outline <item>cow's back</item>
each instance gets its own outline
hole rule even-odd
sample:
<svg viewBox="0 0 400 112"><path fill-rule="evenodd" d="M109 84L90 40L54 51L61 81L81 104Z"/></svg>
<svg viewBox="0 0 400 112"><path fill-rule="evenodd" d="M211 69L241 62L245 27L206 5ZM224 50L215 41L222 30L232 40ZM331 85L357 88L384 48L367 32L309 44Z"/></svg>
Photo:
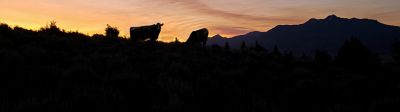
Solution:
<svg viewBox="0 0 400 112"><path fill-rule="evenodd" d="M200 33L201 37L201 40L205 42L206 42L208 38L209 32L206 28L204 28L200 30L201 35Z"/></svg>
<svg viewBox="0 0 400 112"><path fill-rule="evenodd" d="M145 38L145 34L148 33L146 31L139 27L131 27L130 30L131 39L134 40L143 40Z"/></svg>
<svg viewBox="0 0 400 112"><path fill-rule="evenodd" d="M206 28L202 28L204 29L197 30L192 32L189 37L187 41L187 44L196 45L200 45L198 44L205 45L206 41L207 41L209 32L208 31Z"/></svg>
<svg viewBox="0 0 400 112"><path fill-rule="evenodd" d="M134 40L144 40L149 39L153 41L156 41L157 40L159 35L161 31L161 29L160 29L155 25L151 25L149 26L135 27L131 27L130 30L131 39Z"/></svg>

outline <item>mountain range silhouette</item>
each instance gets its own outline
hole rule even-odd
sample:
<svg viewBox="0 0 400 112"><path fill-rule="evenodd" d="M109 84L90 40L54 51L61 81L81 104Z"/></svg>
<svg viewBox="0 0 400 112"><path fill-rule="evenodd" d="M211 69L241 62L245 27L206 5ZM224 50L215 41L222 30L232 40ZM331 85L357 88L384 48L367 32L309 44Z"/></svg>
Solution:
<svg viewBox="0 0 400 112"><path fill-rule="evenodd" d="M346 18L342 18L335 15L331 15L323 19L317 19L313 18L302 24L296 25L279 25L266 32L260 32L256 31L230 38L225 38L218 35L210 38L207 45L218 45L222 46L226 43L229 43L232 48L239 48L242 42L246 42L247 45L254 46L256 41L262 46L268 49L272 49L275 45L281 50L285 52L293 52L294 54L311 53L315 52L315 50L322 50L332 54L337 52L340 46L347 40L354 38L358 38L364 44L374 52L384 55L389 54L392 43L400 39L400 27L391 25L387 25L371 19Z"/></svg>

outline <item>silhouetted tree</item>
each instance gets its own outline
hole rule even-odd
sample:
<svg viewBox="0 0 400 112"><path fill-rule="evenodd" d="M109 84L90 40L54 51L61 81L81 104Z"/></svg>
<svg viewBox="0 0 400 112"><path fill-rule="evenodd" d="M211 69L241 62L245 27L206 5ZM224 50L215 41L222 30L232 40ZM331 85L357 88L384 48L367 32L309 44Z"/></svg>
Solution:
<svg viewBox="0 0 400 112"><path fill-rule="evenodd" d="M300 58L305 60L306 58L308 60L309 59L306 53L302 53L301 57Z"/></svg>
<svg viewBox="0 0 400 112"><path fill-rule="evenodd" d="M309 56L305 53L304 54L304 51L300 57L300 61L304 63L307 63L312 61Z"/></svg>
<svg viewBox="0 0 400 112"><path fill-rule="evenodd" d="M373 67L379 64L379 56L376 56L378 55L372 53L368 48L364 46L360 40L356 38L353 38L350 40L345 41L344 45L339 49L336 59L336 62L340 65L345 67L349 67L357 69L368 67Z"/></svg>
<svg viewBox="0 0 400 112"><path fill-rule="evenodd" d="M253 49L256 51L265 51L265 47L264 49L258 42L257 40L255 43L255 47Z"/></svg>
<svg viewBox="0 0 400 112"><path fill-rule="evenodd" d="M227 41L225 44L225 50L228 51L231 49L229 43Z"/></svg>
<svg viewBox="0 0 400 112"><path fill-rule="evenodd" d="M176 37L174 42L177 43L181 43L178 38L177 39Z"/></svg>
<svg viewBox="0 0 400 112"><path fill-rule="evenodd" d="M46 25L46 27L40 29L39 31L51 34L60 34L61 32L65 32L63 31L56 25L56 21L51 21L49 25Z"/></svg>
<svg viewBox="0 0 400 112"><path fill-rule="evenodd" d="M247 49L247 47L245 41L242 41L241 45L241 49Z"/></svg>
<svg viewBox="0 0 400 112"><path fill-rule="evenodd" d="M296 58L294 57L292 52L287 52L283 54L283 58L284 57L286 61L292 61Z"/></svg>
<svg viewBox="0 0 400 112"><path fill-rule="evenodd" d="M174 42L172 42L174 47L174 48L178 48L182 43L183 42L179 42L181 41L176 37Z"/></svg>
<svg viewBox="0 0 400 112"><path fill-rule="evenodd" d="M113 27L108 24L107 23L107 28L105 29L106 33L106 37L118 38L116 37L118 37L120 32L119 31L117 28L118 27Z"/></svg>
<svg viewBox="0 0 400 112"><path fill-rule="evenodd" d="M314 59L317 64L325 65L328 64L332 61L332 57L325 51L316 50Z"/></svg>
<svg viewBox="0 0 400 112"><path fill-rule="evenodd" d="M398 41L394 43L392 49L392 56L395 61L400 64L400 41Z"/></svg>
<svg viewBox="0 0 400 112"><path fill-rule="evenodd" d="M281 56L281 51L280 53L279 49L277 45L275 45L273 51L272 50L272 55L277 56Z"/></svg>

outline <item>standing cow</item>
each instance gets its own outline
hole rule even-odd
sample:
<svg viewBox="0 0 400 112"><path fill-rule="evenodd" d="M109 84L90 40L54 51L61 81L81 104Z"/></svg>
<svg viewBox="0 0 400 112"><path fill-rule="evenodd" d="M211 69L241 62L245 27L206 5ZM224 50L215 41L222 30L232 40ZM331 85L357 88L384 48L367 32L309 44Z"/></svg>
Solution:
<svg viewBox="0 0 400 112"><path fill-rule="evenodd" d="M130 32L131 40L135 41L139 41L140 40L144 41L148 39L151 41L156 41L158 38L161 31L161 27L165 24L160 23L156 23L158 24L155 24L147 26L136 27L132 27L130 28Z"/></svg>
<svg viewBox="0 0 400 112"><path fill-rule="evenodd" d="M190 35L190 36L186 42L186 44L194 46L199 46L197 45L205 46L208 38L209 32L206 28L204 28L199 30L193 31Z"/></svg>

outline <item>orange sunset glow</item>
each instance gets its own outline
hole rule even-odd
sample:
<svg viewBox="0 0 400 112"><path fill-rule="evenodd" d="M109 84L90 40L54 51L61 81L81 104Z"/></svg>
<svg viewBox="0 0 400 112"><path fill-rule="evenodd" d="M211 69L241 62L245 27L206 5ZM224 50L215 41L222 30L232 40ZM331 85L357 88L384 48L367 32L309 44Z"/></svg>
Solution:
<svg viewBox="0 0 400 112"><path fill-rule="evenodd" d="M54 20L59 26L67 31L77 31L90 35L98 33L104 33L104 29L107 24L118 27L121 31L122 36L129 37L129 27L147 25L161 22L165 24L160 35L160 41L172 41L176 37L183 41L187 39L191 31L207 27L210 31L210 36L217 34L227 37L243 34L253 31L265 31L279 24L299 24L310 18L322 18L330 14L336 14L345 17L351 17L370 18L379 20L386 24L400 25L400 8L398 8L399 0L228 0L129 0L0 0L0 22L15 26L19 26L30 29L39 29Z"/></svg>

